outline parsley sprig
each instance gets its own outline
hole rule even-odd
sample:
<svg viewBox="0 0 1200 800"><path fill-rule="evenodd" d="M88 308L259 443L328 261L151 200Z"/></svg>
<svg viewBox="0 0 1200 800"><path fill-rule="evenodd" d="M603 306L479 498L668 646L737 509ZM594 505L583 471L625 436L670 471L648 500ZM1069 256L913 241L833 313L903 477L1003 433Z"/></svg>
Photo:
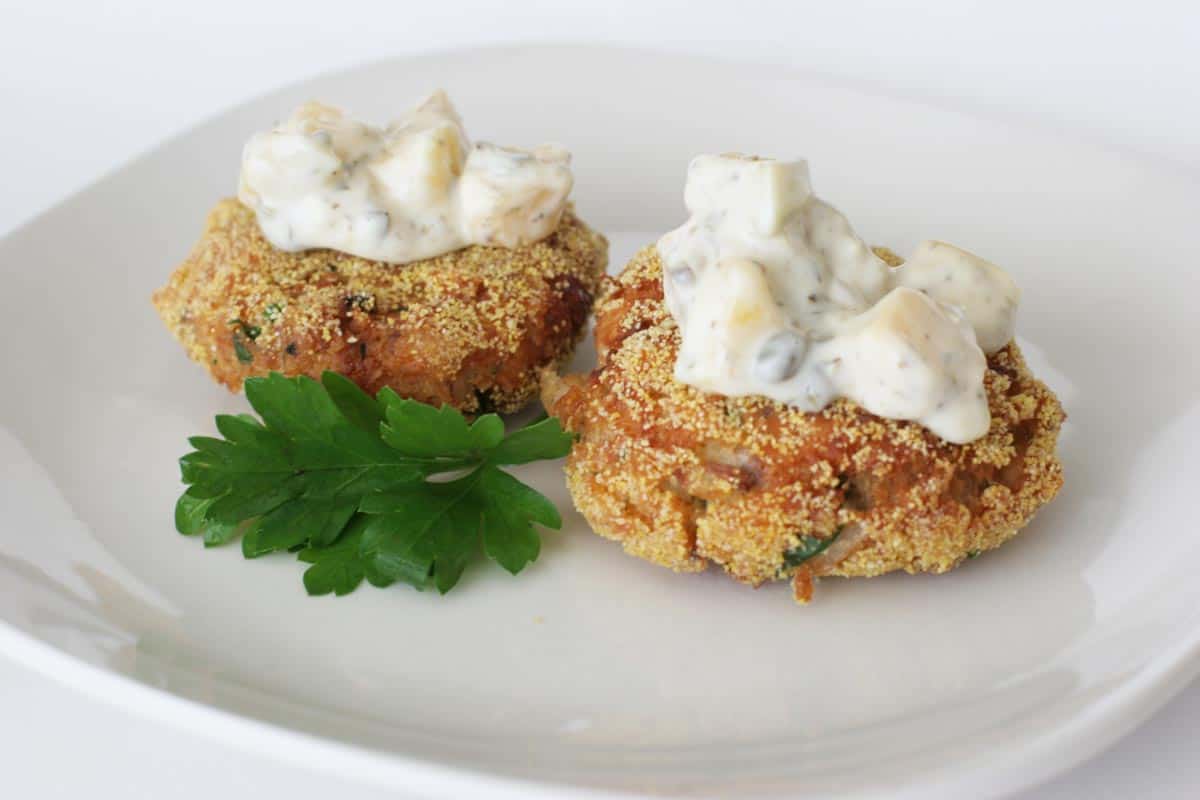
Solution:
<svg viewBox="0 0 1200 800"><path fill-rule="evenodd" d="M533 524L559 529L562 517L548 499L500 467L562 457L570 450L572 439L552 417L507 434L500 417L488 413L471 422L451 407L437 408L401 397L386 387L374 399L338 373L325 372L321 381L275 374L245 380L245 395L261 419L248 414L216 416L216 427L222 438L199 436L188 439L194 450L180 459L183 482L189 486L176 505L175 522L180 534L201 536L206 547L226 544L241 534L244 557L253 558L277 551L295 552L308 565L303 581L309 595L347 594L365 581L381 587L397 582L449 592L479 549L514 575L537 557L541 542Z"/></svg>

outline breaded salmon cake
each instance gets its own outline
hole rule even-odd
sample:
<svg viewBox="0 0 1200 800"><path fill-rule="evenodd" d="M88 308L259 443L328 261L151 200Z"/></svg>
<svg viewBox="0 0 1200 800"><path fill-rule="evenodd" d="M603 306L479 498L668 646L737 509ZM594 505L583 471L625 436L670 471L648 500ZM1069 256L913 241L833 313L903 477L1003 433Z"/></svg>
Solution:
<svg viewBox="0 0 1200 800"><path fill-rule="evenodd" d="M235 199L226 199L211 211L202 237L189 256L152 299L162 319L193 360L205 366L215 379L236 392L245 378L274 370L317 377L325 369L341 372L372 393L387 385L402 395L435 404L449 404L465 412L516 411L537 393L538 369L566 361L581 335L607 261L607 241L567 210L556 232L539 242L519 248L472 246L428 259L397 265L364 259L333 250L280 251L265 239L252 211Z"/></svg>
<svg viewBox="0 0 1200 800"><path fill-rule="evenodd" d="M985 386L992 419L988 434L963 446L946 442L916 423L880 418L841 398L818 413L807 413L761 396L735 398L701 392L672 378L681 335L663 302L660 259L654 247L646 247L608 284L597 307L596 342L600 365L588 375L562 378L548 370L543 379L543 401L579 438L567 462L568 484L576 506L598 533L621 542L626 552L682 572L700 571L715 562L736 579L753 585L791 577L797 601L811 598L813 578L821 576L874 576L896 570L940 573L1013 537L1061 488L1063 477L1054 447L1065 414L1055 396L1029 372L1015 342L988 357ZM875 251L893 267L902 261L887 250Z"/></svg>

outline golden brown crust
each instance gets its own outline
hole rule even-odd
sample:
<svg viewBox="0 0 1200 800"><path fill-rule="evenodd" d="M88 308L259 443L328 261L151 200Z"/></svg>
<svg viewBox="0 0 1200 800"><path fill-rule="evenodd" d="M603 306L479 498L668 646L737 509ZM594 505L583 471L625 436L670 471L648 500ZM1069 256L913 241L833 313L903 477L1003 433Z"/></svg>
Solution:
<svg viewBox="0 0 1200 800"><path fill-rule="evenodd" d="M548 373L543 378L543 401L580 437L567 462L568 485L577 506L597 532L621 542L628 552L679 571L700 571L713 561L738 580L753 584L791 576L798 601L807 601L814 576L876 576L894 570L941 573L969 556L996 547L1017 533L1062 486L1062 470L1054 449L1064 414L1055 396L1029 372L1015 343L989 357L985 383L993 420L987 436L966 445L949 444L915 423L879 418L842 399L818 413L806 413L762 397L729 398L701 392L671 377L680 335L662 302L661 265L653 246L640 251L617 279L608 279L597 307L596 340L601 363L590 375L563 379ZM785 564L785 553L813 540L835 537L826 551L798 565ZM901 260L881 249L880 255L895 265Z"/></svg>
<svg viewBox="0 0 1200 800"><path fill-rule="evenodd" d="M536 394L538 369L566 361L581 335L607 261L607 241L567 211L558 230L544 241L518 249L476 246L405 265L384 264L325 249L290 254L276 249L262 236L252 211L231 198L211 210L204 234L190 255L152 299L161 317L192 358L206 367L215 379L236 392L245 378L270 371L317 376L326 368L343 373L372 393L387 385L402 395L437 404L446 403L468 412L517 410Z"/></svg>

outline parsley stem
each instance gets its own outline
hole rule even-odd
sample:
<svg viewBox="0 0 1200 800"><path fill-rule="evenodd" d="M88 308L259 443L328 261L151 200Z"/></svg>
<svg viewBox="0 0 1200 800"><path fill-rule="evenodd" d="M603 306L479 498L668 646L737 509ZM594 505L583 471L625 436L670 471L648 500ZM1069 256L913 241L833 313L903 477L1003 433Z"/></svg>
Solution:
<svg viewBox="0 0 1200 800"><path fill-rule="evenodd" d="M434 461L430 466L434 469L429 473L431 476L476 469L483 464L483 457L474 457L456 460Z"/></svg>

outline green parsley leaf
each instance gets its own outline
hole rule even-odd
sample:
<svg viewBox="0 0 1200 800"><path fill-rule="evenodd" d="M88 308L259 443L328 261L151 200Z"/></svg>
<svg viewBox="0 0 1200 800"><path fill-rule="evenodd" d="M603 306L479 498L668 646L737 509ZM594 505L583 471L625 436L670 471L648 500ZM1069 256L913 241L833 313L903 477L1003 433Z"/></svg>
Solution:
<svg viewBox="0 0 1200 800"><path fill-rule="evenodd" d="M405 487L393 492L380 493L364 499L359 510L375 516L365 530L362 552L382 575L423 588L436 572L440 572L439 586L444 593L456 583L470 554L478 549L479 529L478 503L474 493L479 471L452 481Z"/></svg>
<svg viewBox="0 0 1200 800"><path fill-rule="evenodd" d="M205 514L216 499L198 499L185 493L180 497L175 509L175 522L177 530L184 535L201 534L205 547L211 547L226 544L234 538L240 527L236 524L223 523L205 519Z"/></svg>
<svg viewBox="0 0 1200 800"><path fill-rule="evenodd" d="M469 425L460 412L448 406L437 409L413 400L402 399L386 388L380 396L386 406L386 421L382 431L384 441L397 450L412 457L433 459L476 454L497 447L504 438L504 422L495 414L484 414Z"/></svg>
<svg viewBox="0 0 1200 800"><path fill-rule="evenodd" d="M532 527L535 522L551 529L560 529L562 521L558 511L547 498L494 466L489 465L480 472L479 493L483 508L483 535L485 552L512 574L516 574L527 564L537 558L540 550L540 539Z"/></svg>
<svg viewBox="0 0 1200 800"><path fill-rule="evenodd" d="M372 398L364 392L351 380L337 373L326 371L322 377L322 384L337 408L349 422L369 433L376 434L384 420L384 407L382 403Z"/></svg>
<svg viewBox="0 0 1200 800"><path fill-rule="evenodd" d="M242 553L247 559L288 550L310 565L303 578L308 593L345 595L366 580L378 587L401 581L422 590L430 585L443 594L455 586L472 559L481 551L514 575L537 557L541 544L535 525L558 530L562 520L554 505L499 467L564 456L573 441L555 419L545 419L506 435L502 419L491 413L470 422L452 407L433 408L384 389L373 399L346 377L326 371L321 380L272 374L245 380L245 395L258 415L218 415L215 423L222 438L198 436L188 440L194 449L179 461L186 489L175 507L176 528L185 535L202 534L207 547L227 543L242 533Z"/></svg>
<svg viewBox="0 0 1200 800"><path fill-rule="evenodd" d="M573 437L565 432L556 418L546 418L509 435L495 447L491 454L491 462L495 464L508 465L517 465L539 460L554 459L564 457L570 450L573 443Z"/></svg>
<svg viewBox="0 0 1200 800"><path fill-rule="evenodd" d="M303 575L304 586L309 595L324 595L332 593L339 596L350 593L366 578L372 585L383 588L391 584L392 580L377 573L360 553L363 531L370 518L359 515L337 542L322 548L308 547L298 552L298 559L311 565Z"/></svg>

